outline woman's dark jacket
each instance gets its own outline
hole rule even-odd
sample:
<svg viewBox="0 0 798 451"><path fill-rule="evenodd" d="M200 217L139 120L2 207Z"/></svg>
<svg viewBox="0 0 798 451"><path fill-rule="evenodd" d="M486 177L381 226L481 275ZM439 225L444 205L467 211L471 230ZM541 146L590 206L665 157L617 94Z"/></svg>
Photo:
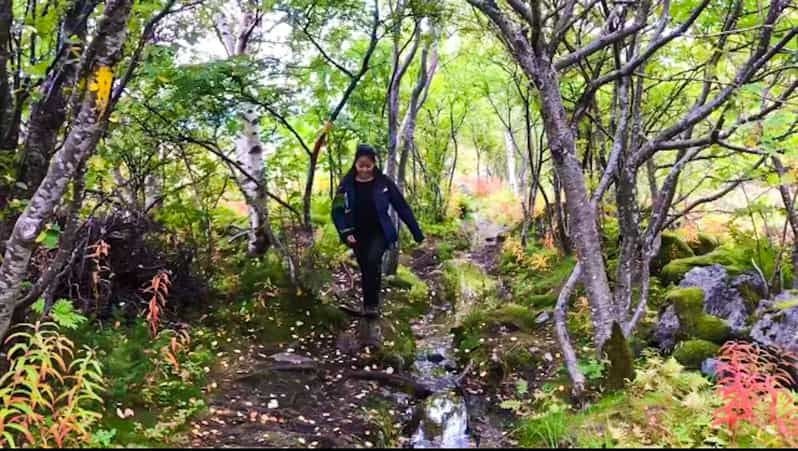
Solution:
<svg viewBox="0 0 798 451"><path fill-rule="evenodd" d="M392 180L376 169L373 197L379 221L387 245L395 243L398 239L397 231L393 225L388 212L389 205L393 207L401 219L407 226L417 242L421 242L425 238L408 204ZM355 178L353 172L349 172L342 180L337 190L332 207L332 217L342 242L346 243L347 236L355 232L356 205L355 198Z"/></svg>

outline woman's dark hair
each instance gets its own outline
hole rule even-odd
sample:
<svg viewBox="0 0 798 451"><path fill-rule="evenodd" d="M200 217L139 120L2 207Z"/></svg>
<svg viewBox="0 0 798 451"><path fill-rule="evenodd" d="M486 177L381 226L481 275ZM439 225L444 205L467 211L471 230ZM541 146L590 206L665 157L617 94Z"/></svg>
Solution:
<svg viewBox="0 0 798 451"><path fill-rule="evenodd" d="M374 162L375 166L375 172L379 172L378 167L378 161L377 154L374 148L368 144L362 143L357 145L354 159L351 167L345 176L345 177L354 176L356 169L355 165L357 160L361 157L365 156L369 158Z"/></svg>
<svg viewBox="0 0 798 451"><path fill-rule="evenodd" d="M372 159L376 165L377 157L376 152L373 147L367 144L362 143L357 145L355 156L355 161L362 156L366 156Z"/></svg>

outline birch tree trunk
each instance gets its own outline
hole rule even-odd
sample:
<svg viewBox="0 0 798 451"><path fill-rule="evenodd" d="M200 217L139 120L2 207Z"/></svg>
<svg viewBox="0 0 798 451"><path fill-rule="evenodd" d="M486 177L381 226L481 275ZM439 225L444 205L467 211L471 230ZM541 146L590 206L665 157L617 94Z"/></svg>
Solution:
<svg viewBox="0 0 798 451"><path fill-rule="evenodd" d="M519 190L518 181L516 175L515 155L517 151L515 147L515 143L510 130L506 129L504 130L505 144L506 165L507 171L507 179L513 193L517 196Z"/></svg>
<svg viewBox="0 0 798 451"><path fill-rule="evenodd" d="M17 304L22 282L25 276L36 239L60 201L67 185L81 164L93 153L105 127L109 111L106 110L110 95L113 68L119 61L127 33L127 23L131 9L132 0L110 0L106 5L96 36L84 54L83 63L91 75L88 85L94 83L97 90L83 90L79 111L61 148L53 157L46 175L23 212L17 220L7 246L0 272L0 336L4 336L8 330L13 312Z"/></svg>
<svg viewBox="0 0 798 451"><path fill-rule="evenodd" d="M235 140L236 150L236 160L241 170L236 173L238 184L247 205L249 222L248 239L248 254L253 257L264 254L271 244L272 234L269 221L264 170L263 146L259 134L259 123L260 117L255 106L249 103L241 103L239 115L240 130ZM220 39L230 57L247 55L250 50L251 31L257 24L258 19L255 14L249 11L242 11L236 26L223 12L216 23Z"/></svg>

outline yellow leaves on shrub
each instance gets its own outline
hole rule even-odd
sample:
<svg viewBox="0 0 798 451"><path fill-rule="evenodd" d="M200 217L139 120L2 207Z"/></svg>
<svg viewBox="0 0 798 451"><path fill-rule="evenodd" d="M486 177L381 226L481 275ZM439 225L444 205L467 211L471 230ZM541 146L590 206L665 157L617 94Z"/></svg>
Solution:
<svg viewBox="0 0 798 451"><path fill-rule="evenodd" d="M549 256L545 254L533 254L530 259L530 266L534 269L538 271L543 271L549 269Z"/></svg>
<svg viewBox="0 0 798 451"><path fill-rule="evenodd" d="M96 92L95 108L99 116L105 112L109 101L113 77L113 71L107 66L99 66L93 74L94 81L88 86L90 91Z"/></svg>
<svg viewBox="0 0 798 451"><path fill-rule="evenodd" d="M513 237L506 240L503 245L502 252L513 257L514 263L520 267L526 267L531 268L537 271L544 271L551 268L551 253L539 250L529 255L522 245L518 238ZM544 246L547 244L544 241Z"/></svg>

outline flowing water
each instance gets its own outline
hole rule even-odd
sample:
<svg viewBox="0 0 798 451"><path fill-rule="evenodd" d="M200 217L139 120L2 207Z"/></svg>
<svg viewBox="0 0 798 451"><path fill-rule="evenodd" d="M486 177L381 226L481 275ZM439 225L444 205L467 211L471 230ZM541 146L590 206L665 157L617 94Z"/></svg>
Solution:
<svg viewBox="0 0 798 451"><path fill-rule="evenodd" d="M434 393L426 399L421 408L419 423L410 441L412 448L470 448L475 446L474 439L469 432L467 406L458 386L456 368L452 354L453 347L452 338L445 324L431 321L414 326L414 332L417 337L417 354L413 369L414 375L423 384L432 388Z"/></svg>
<svg viewBox="0 0 798 451"><path fill-rule="evenodd" d="M413 368L414 376L425 385L431 388L435 392L424 401L419 414L420 421L409 442L413 448L475 448L479 439L470 431L468 407L459 385L457 369L453 353L453 337L449 331L452 323L465 316L479 300L477 294L471 291L462 283L456 300L446 300L446 304L437 306L422 319L412 326L416 341L417 353ZM483 218L477 218L475 236L476 253L489 255L482 246L496 246L498 236L507 229ZM487 271L485 265L473 258L474 254L468 253L466 260L471 261L481 267L482 271Z"/></svg>

